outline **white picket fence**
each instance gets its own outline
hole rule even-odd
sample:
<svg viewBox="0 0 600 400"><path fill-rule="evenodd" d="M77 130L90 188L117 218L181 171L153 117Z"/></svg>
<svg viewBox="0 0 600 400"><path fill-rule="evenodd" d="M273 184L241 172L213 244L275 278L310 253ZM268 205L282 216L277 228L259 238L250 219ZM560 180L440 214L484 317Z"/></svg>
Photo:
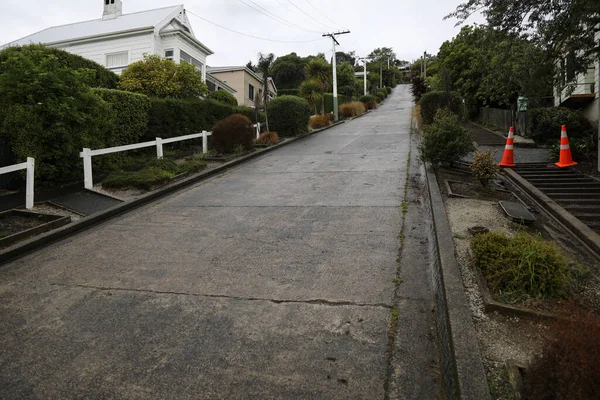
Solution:
<svg viewBox="0 0 600 400"><path fill-rule="evenodd" d="M83 148L80 157L83 158L84 176L84 187L87 189L93 189L92 157L95 156L119 152L127 151L156 146L157 158L162 160L163 156L163 145L180 141L202 138L203 153L208 153L208 142L207 138L212 135L212 132L203 131L200 133L193 134L165 139L159 138L158 137L153 141L102 149L92 150L88 148ZM256 129L256 138L258 138L260 134L261 124L258 123L251 126Z"/></svg>
<svg viewBox="0 0 600 400"><path fill-rule="evenodd" d="M28 157L26 162L9 166L4 167L0 167L0 175L18 171L21 170L26 170L26 209L32 209L34 204L34 180L35 158Z"/></svg>

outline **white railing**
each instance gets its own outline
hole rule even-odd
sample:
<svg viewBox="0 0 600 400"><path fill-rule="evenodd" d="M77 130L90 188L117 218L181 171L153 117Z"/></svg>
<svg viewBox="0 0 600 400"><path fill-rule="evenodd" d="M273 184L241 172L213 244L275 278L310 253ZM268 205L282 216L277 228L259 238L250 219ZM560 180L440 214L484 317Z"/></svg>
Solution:
<svg viewBox="0 0 600 400"><path fill-rule="evenodd" d="M4 167L0 167L0 175L9 173L21 170L26 170L26 209L30 209L33 208L34 202L34 178L35 158L28 157L26 162L9 166Z"/></svg>
<svg viewBox="0 0 600 400"><path fill-rule="evenodd" d="M80 155L83 159L84 173L84 185L86 189L93 189L92 161L91 158L94 156L138 149L156 146L157 158L160 159L163 157L163 145L170 143L198 138L202 138L203 153L208 153L208 145L207 138L212 135L212 132L203 131L200 133L170 138L167 139L157 138L153 141L102 149L92 150L88 148L84 148Z"/></svg>

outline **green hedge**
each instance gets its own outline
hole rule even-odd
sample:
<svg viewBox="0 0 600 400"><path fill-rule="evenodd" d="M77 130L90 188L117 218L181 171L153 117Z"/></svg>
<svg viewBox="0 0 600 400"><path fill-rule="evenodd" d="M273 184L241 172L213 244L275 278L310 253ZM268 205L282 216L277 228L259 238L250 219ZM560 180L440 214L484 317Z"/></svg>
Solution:
<svg viewBox="0 0 600 400"><path fill-rule="evenodd" d="M269 102L269 118L270 130L277 132L280 137L287 136L294 136L306 132L311 112L310 106L307 101L298 97L289 95L279 96Z"/></svg>
<svg viewBox="0 0 600 400"><path fill-rule="evenodd" d="M441 108L446 108L461 118L463 114L462 100L458 94L454 92L447 93L442 91L435 91L422 94L419 103L421 107L421 114L424 124L431 124L434 120L437 110Z"/></svg>
<svg viewBox="0 0 600 400"><path fill-rule="evenodd" d="M118 146L127 144L138 143L146 132L148 127L148 114L150 107L150 100L147 96L119 90L97 88L93 91L102 98L108 104L113 125L108 133L107 131L103 141L105 146L108 147Z"/></svg>
<svg viewBox="0 0 600 400"><path fill-rule="evenodd" d="M233 114L241 114L247 117L254 123L256 122L256 113L254 109L243 107L235 107L209 99L205 100L197 99L175 99L169 98L165 99L151 98L150 103L149 119L148 128L143 140L152 140L157 137L167 138L186 135L200 132L203 130L211 131L215 124ZM259 113L258 120L264 122L264 113Z"/></svg>
<svg viewBox="0 0 600 400"><path fill-rule="evenodd" d="M331 113L334 111L333 100L333 93L325 93L324 97L325 101L325 113ZM338 106L344 103L345 97L344 95L340 95L338 91Z"/></svg>
<svg viewBox="0 0 600 400"><path fill-rule="evenodd" d="M299 89L280 89L277 91L277 95L279 96L288 95L299 96Z"/></svg>
<svg viewBox="0 0 600 400"><path fill-rule="evenodd" d="M547 143L558 143L560 137L562 125L566 125L568 136L575 139L584 138L594 135L594 129L592 124L584 116L581 112L562 107L552 107L548 108L533 109L528 112L529 116L529 134L536 142Z"/></svg>
<svg viewBox="0 0 600 400"><path fill-rule="evenodd" d="M206 97L209 99L211 99L233 106L238 106L238 102L236 98L230 93L222 89L209 93Z"/></svg>

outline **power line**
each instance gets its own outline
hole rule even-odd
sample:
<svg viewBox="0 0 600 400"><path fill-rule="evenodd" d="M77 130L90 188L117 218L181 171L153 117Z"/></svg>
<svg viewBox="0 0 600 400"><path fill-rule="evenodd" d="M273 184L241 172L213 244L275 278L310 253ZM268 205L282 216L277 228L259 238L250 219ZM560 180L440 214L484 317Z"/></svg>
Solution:
<svg viewBox="0 0 600 400"><path fill-rule="evenodd" d="M310 0L305 0L308 4L320 14L324 17L329 21L335 25L333 26L339 26L337 27L341 26L333 21L311 3ZM332 28L334 27L329 27Z"/></svg>
<svg viewBox="0 0 600 400"><path fill-rule="evenodd" d="M253 4L259 8L256 8L242 0L237 0L241 3L263 15L264 15L272 19L281 24L301 30L306 32L319 33L319 32L311 30L306 29L283 18L278 16L275 14L267 10L252 0L246 0Z"/></svg>
<svg viewBox="0 0 600 400"><path fill-rule="evenodd" d="M299 41L295 41L279 40L260 37L248 34L234 30L218 24L200 16L188 10L186 12L202 20L218 27L237 34L249 37L260 40L282 43L307 43L319 41L324 40L323 38L310 40Z"/></svg>
<svg viewBox="0 0 600 400"><path fill-rule="evenodd" d="M289 0L287 0L291 5L297 9L310 18L314 19L317 22L325 27L330 28L332 28L313 17L297 6Z"/></svg>
<svg viewBox="0 0 600 400"><path fill-rule="evenodd" d="M311 18L312 19L308 19L300 14L289 8L289 6L281 1L282 0L275 0L278 4L282 6L287 10L294 15L299 17L310 24L315 24L315 20Z"/></svg>

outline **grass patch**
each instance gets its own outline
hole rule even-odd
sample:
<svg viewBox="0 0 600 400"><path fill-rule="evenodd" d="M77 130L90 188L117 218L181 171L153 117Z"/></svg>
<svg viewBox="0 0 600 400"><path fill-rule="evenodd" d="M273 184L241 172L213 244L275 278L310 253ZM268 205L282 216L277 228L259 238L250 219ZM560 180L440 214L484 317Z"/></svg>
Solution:
<svg viewBox="0 0 600 400"><path fill-rule="evenodd" d="M500 233L491 232L475 236L471 243L475 264L481 269L491 292L508 302L522 301L533 298L544 299L563 297L572 280L570 272L567 267L567 261L558 246L552 242L545 242L532 237L523 232L512 238Z"/></svg>
<svg viewBox="0 0 600 400"><path fill-rule="evenodd" d="M403 201L401 205L403 217L407 212L408 210L408 203L407 201Z"/></svg>
<svg viewBox="0 0 600 400"><path fill-rule="evenodd" d="M149 191L152 187L164 184L171 180L175 174L155 167L146 167L141 170L132 172L124 171L117 171L110 173L108 177L102 182L102 186L108 188L120 188L131 187Z"/></svg>

